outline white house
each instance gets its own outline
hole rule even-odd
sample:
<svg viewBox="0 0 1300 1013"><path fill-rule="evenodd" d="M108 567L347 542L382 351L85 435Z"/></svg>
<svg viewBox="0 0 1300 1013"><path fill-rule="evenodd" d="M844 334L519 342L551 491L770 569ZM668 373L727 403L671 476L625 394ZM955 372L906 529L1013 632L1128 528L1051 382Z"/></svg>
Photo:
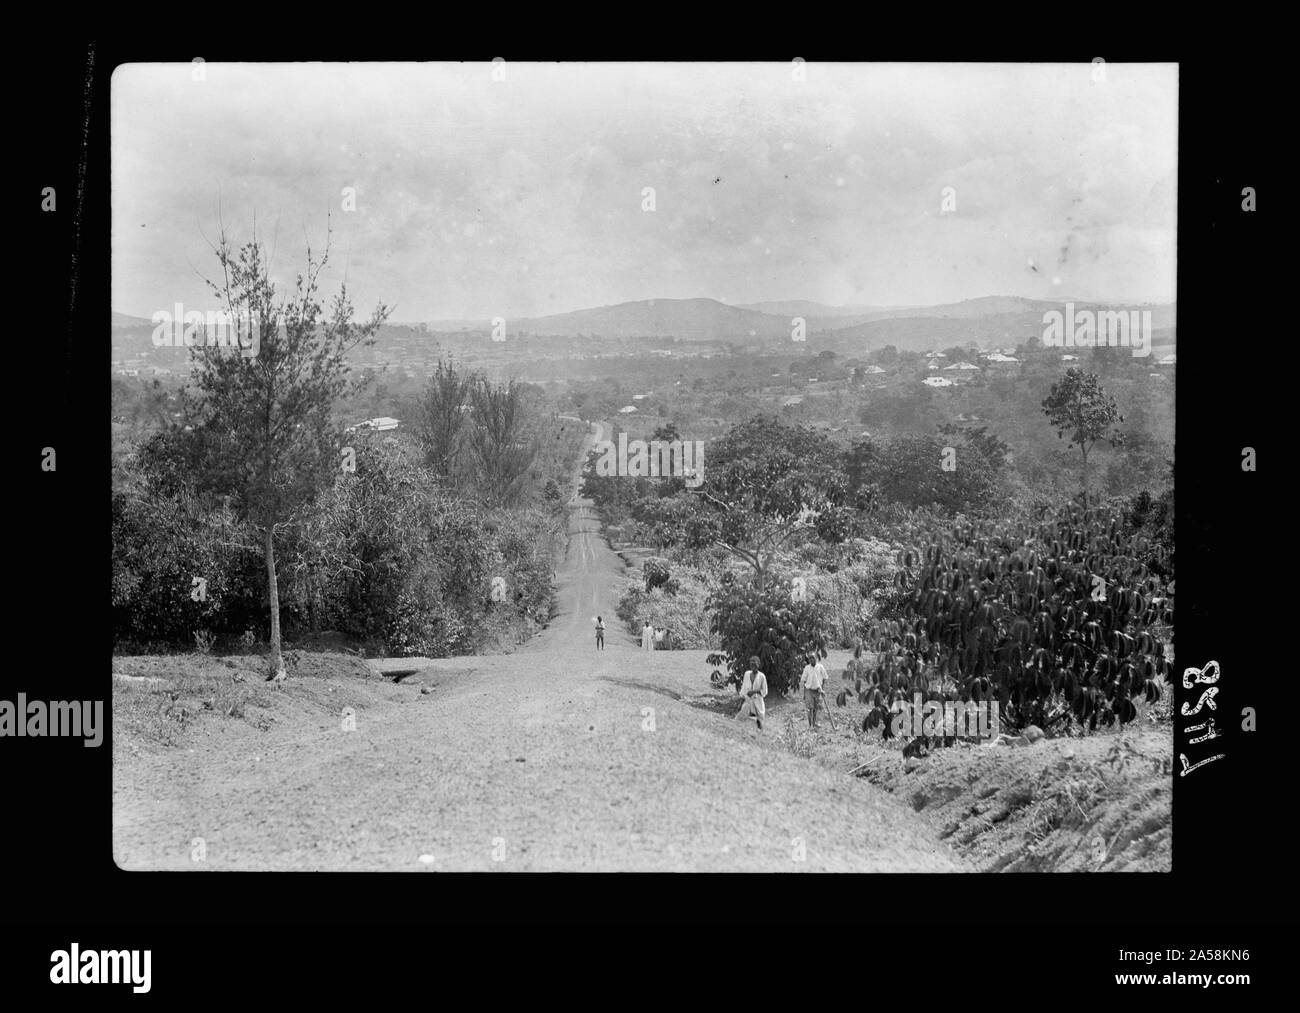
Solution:
<svg viewBox="0 0 1300 1013"><path fill-rule="evenodd" d="M954 386L954 381L941 377L928 377L922 381L925 385L933 387L949 387Z"/></svg>
<svg viewBox="0 0 1300 1013"><path fill-rule="evenodd" d="M945 367L945 371L954 371L966 373L970 373L975 371L979 371L980 367L969 362L961 361Z"/></svg>
<svg viewBox="0 0 1300 1013"><path fill-rule="evenodd" d="M399 420L389 417L380 417L361 422L346 429L347 433L359 430L366 430L378 432L390 431L399 427Z"/></svg>
<svg viewBox="0 0 1300 1013"><path fill-rule="evenodd" d="M1015 357L1006 355L1000 352L996 352L987 356L987 361L991 363L1010 364L1018 364L1019 360Z"/></svg>
<svg viewBox="0 0 1300 1013"><path fill-rule="evenodd" d="M635 406L629 405L620 409L619 412L621 414L628 414L637 413L638 410Z"/></svg>
<svg viewBox="0 0 1300 1013"><path fill-rule="evenodd" d="M1067 354L1061 355L1061 361L1079 361L1079 357L1075 355Z"/></svg>

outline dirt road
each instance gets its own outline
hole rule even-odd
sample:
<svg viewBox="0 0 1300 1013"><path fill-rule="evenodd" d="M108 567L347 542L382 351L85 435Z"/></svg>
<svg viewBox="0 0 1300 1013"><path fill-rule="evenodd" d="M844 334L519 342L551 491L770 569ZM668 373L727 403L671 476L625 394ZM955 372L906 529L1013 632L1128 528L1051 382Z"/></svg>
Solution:
<svg viewBox="0 0 1300 1013"><path fill-rule="evenodd" d="M748 724L728 719L709 693L703 651L642 653L613 616L624 567L600 535L591 507L575 493L570 503L570 540L558 576L559 614L546 631L515 654L399 663L423 669L401 685L362 682L354 730L342 730L336 716L320 708L310 719L279 720L268 730L216 719L182 747L158 751L115 749L114 854L124 868L293 869L347 870L952 871L960 863L907 808L871 784L792 755ZM598 612L607 620L606 651L596 652L592 620ZM193 839L203 840L204 860L195 863Z"/></svg>

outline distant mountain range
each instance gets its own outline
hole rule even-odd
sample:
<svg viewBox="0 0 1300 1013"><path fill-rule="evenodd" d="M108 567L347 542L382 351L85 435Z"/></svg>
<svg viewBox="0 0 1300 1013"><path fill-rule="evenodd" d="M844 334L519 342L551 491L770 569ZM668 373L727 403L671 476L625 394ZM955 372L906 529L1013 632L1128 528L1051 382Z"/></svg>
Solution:
<svg viewBox="0 0 1300 1013"><path fill-rule="evenodd" d="M803 317L809 336L818 335L819 344L843 344L872 350L890 343L901 349L928 349L973 341L982 346L1018 342L1043 333L1043 315L1050 310L1062 311L1067 300L1049 301L1003 296L989 296L944 305L899 307L835 306L800 300L732 306L710 299L664 299L637 301L555 315L507 321L510 332L534 335L675 338L686 340L725 340L738 342L790 341L794 317ZM1153 332L1171 331L1176 322L1175 304L1119 305L1122 309L1151 309ZM488 330L489 320L428 323L430 331L448 333L465 330ZM1118 304L1104 304L1073 300L1077 309L1115 309Z"/></svg>
<svg viewBox="0 0 1300 1013"><path fill-rule="evenodd" d="M808 338L816 337L817 346L866 351L892 344L899 349L924 350L974 342L982 347L1017 343L1043 333L1043 315L1050 310L1062 311L1066 300L1043 301L1011 296L987 296L944 305L899 307L831 306L815 302L796 300L733 306L708 298L643 300L552 315L507 320L508 333L539 336L629 338L675 338L688 341L730 341L739 344L790 342L794 317L804 318ZM1176 304L1109 304L1075 301L1076 309L1150 309L1153 329L1160 344L1172 343L1176 317ZM464 331L489 331L493 325L489 319L435 321L420 325L432 333L451 334ZM113 312L113 329L153 328L149 320Z"/></svg>

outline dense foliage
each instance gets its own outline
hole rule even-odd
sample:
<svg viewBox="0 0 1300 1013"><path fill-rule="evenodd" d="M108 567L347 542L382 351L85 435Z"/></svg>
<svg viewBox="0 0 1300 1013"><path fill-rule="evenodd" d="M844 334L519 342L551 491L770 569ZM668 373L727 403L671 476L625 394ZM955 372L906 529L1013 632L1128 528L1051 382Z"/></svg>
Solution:
<svg viewBox="0 0 1300 1013"><path fill-rule="evenodd" d="M854 664L849 674L878 710L866 723L878 725L890 710L920 694L923 700L998 701L1002 721L1014 728L1034 724L1044 728L1069 719L1094 730L1100 724L1125 723L1136 717L1136 700L1155 701L1171 675L1161 635L1172 623L1172 594L1164 579L1142 560L1158 549L1116 510L1042 509L1030 523L959 522L920 551L902 550L897 583L905 594L900 619L878 623L868 645L879 653L873 665Z"/></svg>

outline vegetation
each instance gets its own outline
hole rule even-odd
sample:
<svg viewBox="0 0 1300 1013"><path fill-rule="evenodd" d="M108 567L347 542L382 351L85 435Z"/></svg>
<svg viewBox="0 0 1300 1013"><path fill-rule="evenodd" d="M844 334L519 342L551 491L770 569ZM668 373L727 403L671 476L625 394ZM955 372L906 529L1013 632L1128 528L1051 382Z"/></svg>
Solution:
<svg viewBox="0 0 1300 1013"><path fill-rule="evenodd" d="M998 701L1001 721L1014 729L1033 724L1045 729L1070 720L1095 730L1099 724L1128 723L1137 715L1135 700L1153 703L1173 675L1155 631L1172 623L1172 598L1164 580L1141 560L1154 549L1117 511L1040 508L1031 521L960 523L919 552L902 551L897 582L905 594L899 619L878 623L868 644L879 654L874 666L853 665L852 678L860 678L879 711L877 719L920 693L923 701Z"/></svg>
<svg viewBox="0 0 1300 1013"><path fill-rule="evenodd" d="M533 633L549 620L552 603L552 559L565 530L561 485L567 481L582 432L549 413L528 384L498 383L441 362L421 398L425 410L410 428L390 435L344 425L370 383L349 366L349 352L368 343L387 312L381 305L367 324L355 325L345 292L340 292L327 319L315 291L326 257L312 258L289 299L278 297L256 240L234 253L224 239L217 249L223 280L218 290L233 316L259 322L259 346L254 357L220 346L196 346L190 384L173 396L147 387L148 423L117 431L114 463L112 604L115 642L155 650L260 640L268 645L271 676L284 673L281 628L298 637L333 631L376 653L441 656L472 652Z"/></svg>

